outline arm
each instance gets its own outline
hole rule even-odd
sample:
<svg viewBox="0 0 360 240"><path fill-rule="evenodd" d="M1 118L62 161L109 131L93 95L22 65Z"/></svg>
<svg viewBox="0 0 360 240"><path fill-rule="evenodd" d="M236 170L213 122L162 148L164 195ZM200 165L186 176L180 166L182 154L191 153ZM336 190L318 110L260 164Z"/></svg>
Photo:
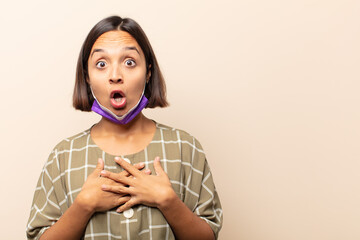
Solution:
<svg viewBox="0 0 360 240"><path fill-rule="evenodd" d="M104 163L102 159L99 159L96 169L90 174L72 205L68 208L56 223L46 230L39 239L53 240L51 239L65 239L69 240L74 239L80 239L84 234L87 224L94 213L100 211L105 211L125 203L131 198L122 194L117 194L101 191L101 184L115 184L112 180L100 177L100 173L104 168ZM144 164L137 164L134 168L139 169L144 168ZM121 176L129 176L128 172L124 171L119 174Z"/></svg>
<svg viewBox="0 0 360 240"><path fill-rule="evenodd" d="M55 224L45 231L43 235L39 239L70 239L68 240L75 239L81 239L85 230L87 224L94 212L84 206L75 199L74 203L68 209Z"/></svg>
<svg viewBox="0 0 360 240"><path fill-rule="evenodd" d="M170 225L175 234L178 239L199 239L197 240L206 239L215 239L213 231L207 223L196 215L181 201L173 190L165 195L165 199L160 203L158 207L163 214ZM179 216L181 216L181 221L179 221Z"/></svg>
<svg viewBox="0 0 360 240"><path fill-rule="evenodd" d="M143 174L125 161L115 157L116 162L132 175L135 178L124 177L120 177L113 173L106 171L102 171L101 174L103 176L130 186L129 188L120 186L115 186L103 185L102 190L107 191L131 195L131 199L119 208L118 211L121 212L126 210L137 204L142 204L153 207L157 207L163 214L173 231L177 239L185 239L189 240L194 239L215 239L214 234L208 223L193 213L178 197L172 188L171 184L167 175L161 167L159 158L157 157L154 162L154 167L157 175L148 176ZM181 221L179 221L179 216L181 216Z"/></svg>
<svg viewBox="0 0 360 240"><path fill-rule="evenodd" d="M104 169L104 163L102 159L99 159L96 168L89 176L83 186L81 191L73 203L65 212L56 223L46 230L40 238L49 240L56 239L80 239L83 235L88 222L93 214L97 211L105 211L121 204L129 200L129 197L124 197L124 195L106 194L100 189L101 184L110 183L108 179L101 178L99 177L100 171Z"/></svg>

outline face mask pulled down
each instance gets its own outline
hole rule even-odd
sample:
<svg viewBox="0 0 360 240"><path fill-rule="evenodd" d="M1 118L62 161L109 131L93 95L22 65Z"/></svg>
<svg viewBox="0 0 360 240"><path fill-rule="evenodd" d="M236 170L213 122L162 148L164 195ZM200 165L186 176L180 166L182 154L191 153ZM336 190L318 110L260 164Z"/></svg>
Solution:
<svg viewBox="0 0 360 240"><path fill-rule="evenodd" d="M148 102L148 100L145 96L144 94L145 90L145 86L143 92L137 104L132 108L125 114L121 116L116 115L107 108L101 105L99 101L96 99L95 95L90 87L94 100L91 110L106 118L115 123L124 125L128 123L142 111L146 106Z"/></svg>

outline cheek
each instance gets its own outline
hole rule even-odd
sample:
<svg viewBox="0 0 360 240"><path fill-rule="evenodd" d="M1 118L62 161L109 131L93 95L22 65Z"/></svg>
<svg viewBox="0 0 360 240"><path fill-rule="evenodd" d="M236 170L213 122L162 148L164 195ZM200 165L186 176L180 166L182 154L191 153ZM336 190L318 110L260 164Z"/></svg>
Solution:
<svg viewBox="0 0 360 240"><path fill-rule="evenodd" d="M103 81L102 82L107 79L107 75L108 75L105 70L101 71L89 71L89 75L90 83L95 82L99 82Z"/></svg>
<svg viewBox="0 0 360 240"><path fill-rule="evenodd" d="M141 70L141 71L132 72L132 73L126 76L124 76L124 81L125 83L128 87L128 89L133 91L137 90L141 92L142 92L146 80L145 73L145 72Z"/></svg>
<svg viewBox="0 0 360 240"><path fill-rule="evenodd" d="M97 92L101 91L101 87L102 89L105 85L103 84L105 83L107 79L105 71L102 72L98 71L92 71L90 70L88 74L89 76L88 82L95 93L95 89L97 89Z"/></svg>
<svg viewBox="0 0 360 240"><path fill-rule="evenodd" d="M93 93L98 100L101 104L105 104L104 99L108 98L107 93L100 84L93 83L92 85L91 83L91 86Z"/></svg>
<svg viewBox="0 0 360 240"><path fill-rule="evenodd" d="M103 79L100 78L94 74L90 75L89 73L89 78L88 82L93 92L98 99L102 98L107 95L106 89L107 91L106 83L105 85Z"/></svg>

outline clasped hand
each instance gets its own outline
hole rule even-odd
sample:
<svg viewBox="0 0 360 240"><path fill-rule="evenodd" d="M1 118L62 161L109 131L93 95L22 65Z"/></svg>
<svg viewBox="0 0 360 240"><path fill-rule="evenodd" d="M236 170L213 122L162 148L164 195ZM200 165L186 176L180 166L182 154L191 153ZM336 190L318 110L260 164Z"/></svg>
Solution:
<svg viewBox="0 0 360 240"><path fill-rule="evenodd" d="M126 210L137 204L143 204L152 207L161 208L168 204L171 199L176 196L166 172L162 168L160 162L160 158L156 157L154 161L154 167L156 175L150 175L143 172L122 159L116 156L115 161L130 174L117 174L105 170L100 173L102 177L113 180L113 183L121 183L119 184L110 184L106 183L102 184L101 189L110 193L114 193L125 196L130 195L131 198L125 203L117 209L117 212L121 212Z"/></svg>
<svg viewBox="0 0 360 240"><path fill-rule="evenodd" d="M91 212L98 212L105 211L117 207L117 212L121 212L126 210L137 204L142 204L153 207L163 207L176 195L172 188L170 181L166 173L161 167L159 157L156 157L154 161L154 168L157 175L150 175L151 171L147 169L139 171L145 167L143 163L132 165L120 158L116 157L115 161L125 170L119 173L115 173L104 170L104 163L102 159L99 159L95 170L88 177L75 201L76 201Z"/></svg>

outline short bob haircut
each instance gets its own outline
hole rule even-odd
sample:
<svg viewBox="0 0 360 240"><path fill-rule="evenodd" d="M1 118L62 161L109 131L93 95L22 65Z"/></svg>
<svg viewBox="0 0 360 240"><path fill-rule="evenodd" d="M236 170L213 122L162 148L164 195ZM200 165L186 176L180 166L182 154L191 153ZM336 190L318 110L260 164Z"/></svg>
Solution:
<svg viewBox="0 0 360 240"><path fill-rule="evenodd" d="M73 95L73 108L83 111L90 111L94 100L87 79L89 78L88 71L88 59L93 45L98 38L100 36L104 33L115 30L127 31L137 42L141 48L144 54L148 73L150 63L151 65L151 75L145 89L145 95L149 101L146 108L165 107L169 105L166 99L166 89L165 82L154 53L149 41L143 30L137 22L130 18L122 18L118 16L110 16L100 21L91 29L82 46L77 63L76 74L76 78Z"/></svg>

